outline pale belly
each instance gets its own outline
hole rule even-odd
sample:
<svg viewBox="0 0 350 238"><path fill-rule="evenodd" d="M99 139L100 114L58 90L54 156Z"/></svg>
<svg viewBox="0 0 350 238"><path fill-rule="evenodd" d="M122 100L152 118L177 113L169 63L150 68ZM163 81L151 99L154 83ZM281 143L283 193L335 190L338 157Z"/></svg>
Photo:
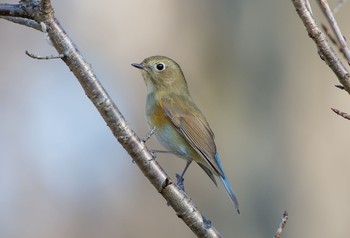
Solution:
<svg viewBox="0 0 350 238"><path fill-rule="evenodd" d="M155 135L160 144L164 146L167 150L175 153L180 157L184 159L192 159L196 160L196 158L198 155L185 139L181 136L179 132L175 129L173 125L163 125L163 127L161 128L156 128L155 133Z"/></svg>

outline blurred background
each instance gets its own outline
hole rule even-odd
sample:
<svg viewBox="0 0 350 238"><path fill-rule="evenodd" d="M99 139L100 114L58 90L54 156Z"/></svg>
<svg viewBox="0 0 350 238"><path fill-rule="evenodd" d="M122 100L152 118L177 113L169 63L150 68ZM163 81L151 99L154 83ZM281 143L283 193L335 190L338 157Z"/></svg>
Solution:
<svg viewBox="0 0 350 238"><path fill-rule="evenodd" d="M333 114L331 106L350 113L349 95L333 86L339 82L318 55L314 44L309 38L290 1L255 0L247 1L170 0L128 1L53 1L56 16L93 68L98 77L138 136L142 137L149 131L144 117L146 90L140 72L131 66L149 56L159 54L171 57L181 65L187 79L192 95L213 129L223 165L236 192L241 208L241 216L237 215L233 206L221 184L217 189L203 171L193 164L185 177L186 191L224 237L272 237L285 209L289 212L290 218L282 237L350 237L348 222L350 218L350 159L348 154L350 122ZM31 59L24 54L25 50L40 55L56 54L41 32L0 19L0 238L34 237L38 238L149 237L195 237L192 233L166 204L115 139L73 75L61 60L40 61ZM157 159L171 177L183 169L185 162L171 155L159 155ZM336 16L345 36L350 37L348 26L350 2ZM153 149L162 149L153 137L147 144ZM323 20L317 5L312 2L317 19ZM13 4L18 1L1 1Z"/></svg>

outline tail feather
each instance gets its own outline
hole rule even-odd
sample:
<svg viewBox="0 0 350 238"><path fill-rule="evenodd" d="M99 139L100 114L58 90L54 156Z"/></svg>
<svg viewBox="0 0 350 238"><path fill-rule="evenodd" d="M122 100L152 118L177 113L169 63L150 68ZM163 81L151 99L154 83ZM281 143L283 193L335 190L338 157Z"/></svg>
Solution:
<svg viewBox="0 0 350 238"><path fill-rule="evenodd" d="M219 176L230 198L234 204L235 207L239 215L240 213L239 206L237 198L235 195L234 191L227 177L220 160L217 152L215 157L216 161L223 173L223 176Z"/></svg>
<svg viewBox="0 0 350 238"><path fill-rule="evenodd" d="M238 213L239 215L240 213L238 201L237 199L230 183L227 179L228 178L222 177L220 175L220 178L229 196L234 204L235 207Z"/></svg>

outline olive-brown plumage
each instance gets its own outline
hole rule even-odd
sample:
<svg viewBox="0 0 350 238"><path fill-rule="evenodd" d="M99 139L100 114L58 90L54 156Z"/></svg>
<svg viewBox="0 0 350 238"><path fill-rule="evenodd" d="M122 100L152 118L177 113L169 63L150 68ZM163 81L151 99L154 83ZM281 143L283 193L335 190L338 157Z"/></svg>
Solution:
<svg viewBox="0 0 350 238"><path fill-rule="evenodd" d="M180 67L176 62L169 58L164 56L151 56L139 64L131 64L135 67L141 69L143 77L145 81L147 89L146 116L147 121L150 126L155 129L155 134L159 142L170 151L175 153L180 157L189 161L185 170L191 161L196 161L216 185L216 183L214 175L220 177L226 189L238 212L239 212L239 207L237 199L220 162L214 139L214 134L204 116L194 102L189 92L185 78Z"/></svg>

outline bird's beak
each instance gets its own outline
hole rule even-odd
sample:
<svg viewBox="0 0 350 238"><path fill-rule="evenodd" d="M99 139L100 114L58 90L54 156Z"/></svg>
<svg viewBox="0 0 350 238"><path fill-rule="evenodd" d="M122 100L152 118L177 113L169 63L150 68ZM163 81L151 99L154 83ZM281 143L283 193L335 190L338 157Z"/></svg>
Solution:
<svg viewBox="0 0 350 238"><path fill-rule="evenodd" d="M136 63L132 63L134 64L130 64L136 68L140 69L145 70L145 68L143 64Z"/></svg>
<svg viewBox="0 0 350 238"><path fill-rule="evenodd" d="M134 67L148 72L152 71L151 70L149 66L146 66L142 63L134 63L130 65L134 66Z"/></svg>

